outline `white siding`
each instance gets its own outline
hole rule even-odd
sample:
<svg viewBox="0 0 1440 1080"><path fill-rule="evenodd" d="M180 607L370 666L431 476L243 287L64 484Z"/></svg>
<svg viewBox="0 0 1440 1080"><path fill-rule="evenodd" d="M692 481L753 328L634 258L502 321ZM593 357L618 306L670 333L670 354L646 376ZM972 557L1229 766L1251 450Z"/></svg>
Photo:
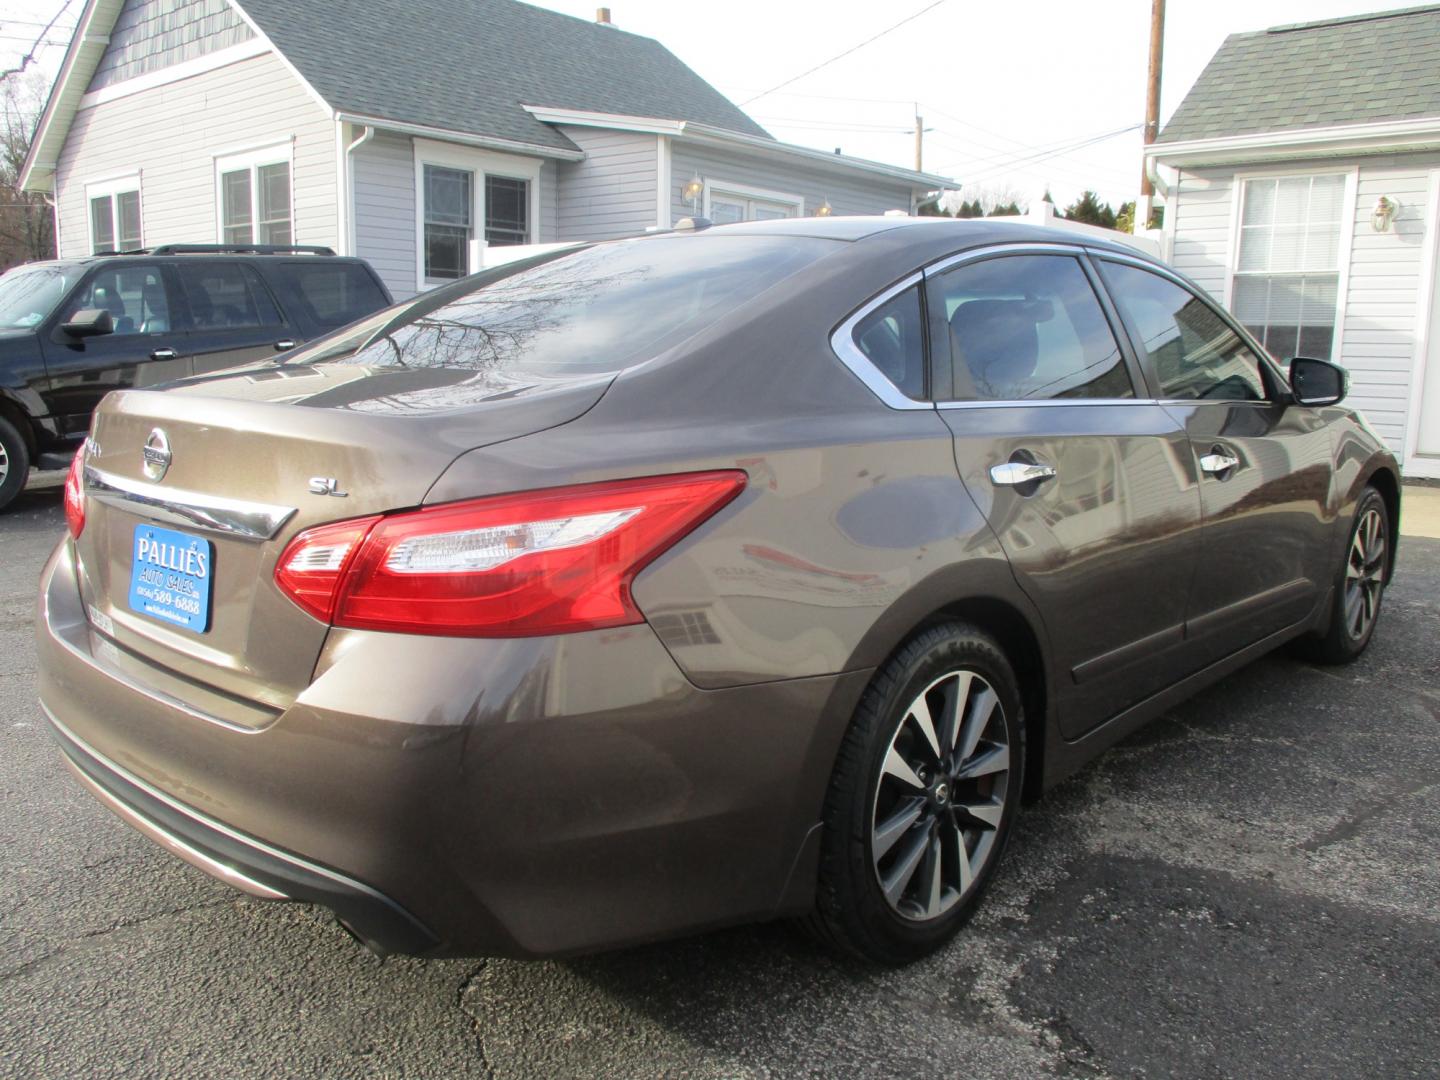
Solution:
<svg viewBox="0 0 1440 1080"><path fill-rule="evenodd" d="M60 255L72 257L89 253L85 183L140 172L144 243L149 246L167 243L217 241L214 156L291 141L293 146L292 205L295 243L337 246L335 127L326 111L319 106L273 54L267 54L78 111L57 166L56 189L60 223Z"/></svg>
<svg viewBox="0 0 1440 1080"><path fill-rule="evenodd" d="M558 168L558 241L591 241L638 233L656 224L658 141L656 135L565 126L561 130L587 154L580 162L561 162Z"/></svg>
<svg viewBox="0 0 1440 1080"><path fill-rule="evenodd" d="M1425 218L1430 169L1440 162L1434 154L1361 161L1353 247L1339 361L1351 371L1350 403L1361 410L1375 429L1398 454L1403 451L1415 353L1420 280L1427 235ZM1369 222L1376 201L1382 194L1398 201L1403 209L1387 233L1376 233Z"/></svg>
<svg viewBox="0 0 1440 1080"><path fill-rule="evenodd" d="M1233 169L1220 172L1184 172L1179 179L1174 242L1171 260L1176 269L1190 276L1217 300L1224 302L1232 222Z"/></svg>
<svg viewBox="0 0 1440 1080"><path fill-rule="evenodd" d="M370 261L397 300L408 298L416 293L417 204L415 186L414 144L411 136L382 132L351 153L354 200L356 254ZM556 240L557 202L556 162L544 161L540 173L538 244Z"/></svg>
<svg viewBox="0 0 1440 1080"><path fill-rule="evenodd" d="M356 254L370 262L397 300L408 298L416 292L416 205L413 145L410 137L381 132L351 154L354 200Z"/></svg>
<svg viewBox="0 0 1440 1080"><path fill-rule="evenodd" d="M811 215L827 199L835 216L879 214L894 208L910 212L912 190L906 185L856 171L836 172L806 164L802 160L788 161L708 147L687 145L677 140L671 143L671 213L674 221L692 214L691 203L683 198L683 187L697 175L722 188L726 183L803 197L803 214Z"/></svg>

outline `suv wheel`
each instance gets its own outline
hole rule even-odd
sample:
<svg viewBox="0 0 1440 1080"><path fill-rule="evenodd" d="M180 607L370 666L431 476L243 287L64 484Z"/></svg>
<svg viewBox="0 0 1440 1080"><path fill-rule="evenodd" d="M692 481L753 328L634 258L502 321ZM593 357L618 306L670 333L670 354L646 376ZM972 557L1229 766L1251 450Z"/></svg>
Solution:
<svg viewBox="0 0 1440 1080"><path fill-rule="evenodd" d="M1349 537L1334 585L1334 597L1328 631L1323 635L1302 641L1302 651L1313 661L1328 664L1348 663L1358 658L1368 646L1379 618L1390 554L1389 547L1390 527L1388 506L1376 488L1367 487L1359 499Z"/></svg>
<svg viewBox="0 0 1440 1080"><path fill-rule="evenodd" d="M919 633L881 668L864 695L841 748L826 798L817 908L810 925L824 940L878 963L897 964L919 958L947 943L967 920L988 883L1003 850L1018 803L1024 768L1023 717L1015 675L996 641L975 627L953 621Z"/></svg>
<svg viewBox="0 0 1440 1080"><path fill-rule="evenodd" d="M0 416L0 510L8 505L23 489L28 479L30 464L30 457L22 435L9 421Z"/></svg>

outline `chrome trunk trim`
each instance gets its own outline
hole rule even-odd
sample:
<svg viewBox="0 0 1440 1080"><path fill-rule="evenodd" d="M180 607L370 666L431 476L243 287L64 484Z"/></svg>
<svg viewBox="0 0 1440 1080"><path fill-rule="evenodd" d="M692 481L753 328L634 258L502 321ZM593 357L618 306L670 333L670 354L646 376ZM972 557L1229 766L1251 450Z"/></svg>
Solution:
<svg viewBox="0 0 1440 1080"><path fill-rule="evenodd" d="M256 540L273 538L286 521L297 512L296 508L240 500L164 487L159 485L117 476L87 464L84 469L85 494L107 504L123 509L143 508L148 516L173 523Z"/></svg>

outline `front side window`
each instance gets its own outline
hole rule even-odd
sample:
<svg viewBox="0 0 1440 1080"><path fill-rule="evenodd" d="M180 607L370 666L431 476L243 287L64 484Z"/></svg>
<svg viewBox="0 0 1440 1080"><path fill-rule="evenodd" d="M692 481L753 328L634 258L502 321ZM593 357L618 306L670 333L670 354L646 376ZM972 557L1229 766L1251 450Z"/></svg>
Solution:
<svg viewBox="0 0 1440 1080"><path fill-rule="evenodd" d="M89 201L90 209L92 253L136 250L142 246L142 230L139 189L117 190L91 196Z"/></svg>
<svg viewBox="0 0 1440 1080"><path fill-rule="evenodd" d="M1347 179L1342 175L1248 179L1244 182L1238 247L1234 271L1231 309L1239 321L1264 345L1271 355L1281 361L1300 355L1330 359L1333 352L1339 276L1339 254Z"/></svg>
<svg viewBox="0 0 1440 1080"><path fill-rule="evenodd" d="M1183 400L1266 400L1265 384L1261 372L1261 361L1212 305L1169 279L1138 267L1106 261L1101 262L1104 277L1116 302L1141 339L1139 343L1147 352L1165 398Z"/></svg>
<svg viewBox="0 0 1440 1080"><path fill-rule="evenodd" d="M290 182L291 171L289 160L273 161L255 158L220 163L219 185L221 241L227 245L246 246L253 244L288 245L293 243Z"/></svg>
<svg viewBox="0 0 1440 1080"><path fill-rule="evenodd" d="M128 265L106 266L93 276L67 305L66 319L72 318L76 312L88 309L103 309L111 312L113 336L165 333L172 329L170 306L159 267Z"/></svg>
<svg viewBox="0 0 1440 1080"><path fill-rule="evenodd" d="M186 262L177 267L194 328L198 330L239 329L281 325L281 319L273 301L256 273L249 267L237 263Z"/></svg>
<svg viewBox="0 0 1440 1080"><path fill-rule="evenodd" d="M921 398L924 394L924 369L925 363L924 328L919 286L907 289L885 302L869 313L856 324L852 334L855 346L894 385L910 398Z"/></svg>
<svg viewBox="0 0 1440 1080"><path fill-rule="evenodd" d="M45 263L36 265L18 267L0 276L0 330L33 329L45 320L83 272L84 266L73 264Z"/></svg>
<svg viewBox="0 0 1440 1080"><path fill-rule="evenodd" d="M470 273L470 248L473 235L473 190L474 174L470 171L430 164L423 167L424 187L424 275L427 281L458 279Z"/></svg>
<svg viewBox="0 0 1440 1080"><path fill-rule="evenodd" d="M1075 257L1063 255L1012 255L966 264L944 274L937 283L950 329L954 400L1030 400L1064 398L1114 399L1134 397L1133 385L1113 333L1086 274Z"/></svg>

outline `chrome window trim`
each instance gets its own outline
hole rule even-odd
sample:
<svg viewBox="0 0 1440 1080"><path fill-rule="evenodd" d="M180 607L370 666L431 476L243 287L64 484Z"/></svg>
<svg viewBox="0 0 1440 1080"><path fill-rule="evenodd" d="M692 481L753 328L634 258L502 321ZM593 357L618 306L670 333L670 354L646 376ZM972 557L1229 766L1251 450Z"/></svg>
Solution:
<svg viewBox="0 0 1440 1080"><path fill-rule="evenodd" d="M84 468L85 494L109 505L128 510L143 506L148 515L168 522L251 539L266 540L273 538L286 521L297 512L297 508L252 502L163 487L159 485L117 476L87 464Z"/></svg>
<svg viewBox="0 0 1440 1080"><path fill-rule="evenodd" d="M996 408L1069 407L1092 406L1154 406L1167 404L1157 399L1141 398L1051 398L1047 399L1003 399L976 401L957 400L936 403L939 409L948 410L975 408L985 409Z"/></svg>
<svg viewBox="0 0 1440 1080"><path fill-rule="evenodd" d="M1077 257L1086 254L1088 249L1078 244L1057 243L1023 242L1019 243L992 245L950 255L926 266L922 272L927 278L938 275L964 263L1001 255L1045 254L1050 255L1059 254Z"/></svg>
<svg viewBox="0 0 1440 1080"><path fill-rule="evenodd" d="M854 331L857 324L876 309L907 289L920 284L924 277L923 271L916 271L881 292L853 312L832 334L830 340L832 350L847 368L888 407L897 410L930 410L935 407L933 402L913 399L906 395L867 358L854 342Z"/></svg>

